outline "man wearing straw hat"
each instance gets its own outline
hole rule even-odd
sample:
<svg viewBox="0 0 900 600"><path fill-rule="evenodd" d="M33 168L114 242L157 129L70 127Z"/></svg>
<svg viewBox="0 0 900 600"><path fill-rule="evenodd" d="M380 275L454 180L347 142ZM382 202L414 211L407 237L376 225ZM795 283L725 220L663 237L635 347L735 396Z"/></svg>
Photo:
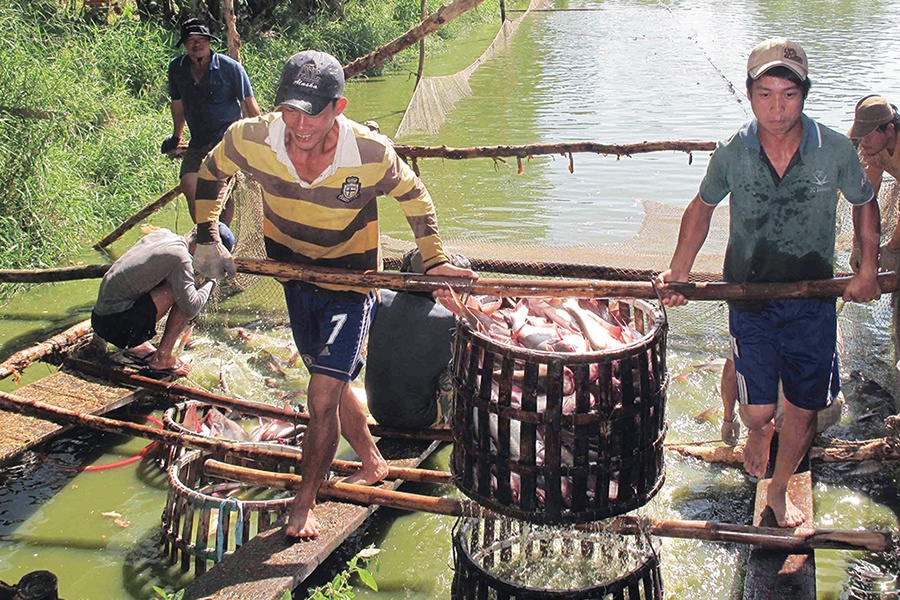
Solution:
<svg viewBox="0 0 900 600"><path fill-rule="evenodd" d="M769 39L755 46L748 59L746 88L755 118L715 149L699 191L685 211L670 268L657 277L668 307L686 304L685 297L667 288L669 282L684 282L707 235L714 208L730 194L730 232L724 267L724 280L734 283L774 283L832 278L836 212L839 190L853 206L854 231L861 247L860 268L845 288L844 300L866 302L880 295L877 279L879 215L871 184L863 171L851 141L802 114L810 85L806 53L799 45L786 39ZM832 403L839 387L836 345L836 312L834 299L779 299L763 301L729 301L729 326L742 420L749 431L744 451L744 466L752 477L767 475L779 380L786 399L779 446L767 494L767 504L779 526L794 527L802 523L806 516L788 498L788 483L810 445L816 429L816 413Z"/></svg>
<svg viewBox="0 0 900 600"><path fill-rule="evenodd" d="M168 153L178 147L186 124L190 130L191 138L180 168L181 191L187 199L190 213L194 216L197 175L200 163L212 147L221 140L227 127L239 119L258 116L260 112L247 73L239 62L211 50L210 40L220 41L211 33L207 24L202 19L192 18L183 23L179 44L185 46L185 53L169 62L168 80L174 134L165 139L161 146L162 153ZM233 204L229 197L222 221L230 225L233 212Z"/></svg>
<svg viewBox="0 0 900 600"><path fill-rule="evenodd" d="M235 270L229 254L217 242L214 224L222 207L217 195L222 183L240 169L251 174L263 189L264 236L268 257L274 260L356 270L372 270L380 267L376 197L384 194L396 198L411 227L427 274L476 278L475 272L449 264L438 234L433 204L425 187L408 166L399 159L387 138L345 117L344 71L335 57L319 51L303 51L292 56L285 65L275 99L276 112L234 124L201 165L197 189L198 252L195 263L199 271L211 275ZM341 285L287 281L284 287L294 340L311 374L307 399L311 420L303 442L302 481L285 530L289 538L315 537L321 531L313 513L317 491L328 474L340 434L348 440L362 462L362 470L346 479L350 483L372 484L384 478L389 471L368 430L365 411L350 385L363 367L362 349L375 307L375 290Z"/></svg>
<svg viewBox="0 0 900 600"><path fill-rule="evenodd" d="M878 196L885 171L896 180L900 180L900 143L898 143L898 130L900 130L900 116L895 106L889 103L887 99L879 95L871 94L862 98L856 105L853 125L847 134L858 146L863 166L874 188L875 198ZM900 227L895 227L890 240L880 249L879 262L881 267L887 270L897 271L900 266ZM854 270L858 268L859 246L855 243L850 263Z"/></svg>

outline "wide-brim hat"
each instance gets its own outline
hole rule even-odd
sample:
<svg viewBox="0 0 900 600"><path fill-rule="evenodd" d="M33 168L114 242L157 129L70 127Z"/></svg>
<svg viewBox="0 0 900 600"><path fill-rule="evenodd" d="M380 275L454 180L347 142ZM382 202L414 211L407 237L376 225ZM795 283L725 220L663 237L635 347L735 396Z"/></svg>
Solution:
<svg viewBox="0 0 900 600"><path fill-rule="evenodd" d="M782 66L791 70L803 81L807 78L808 66L806 53L801 46L784 38L774 38L762 41L752 50L747 62L747 72L750 77L755 80L769 70L775 67Z"/></svg>
<svg viewBox="0 0 900 600"><path fill-rule="evenodd" d="M212 34L208 25L201 19L194 18L188 20L182 25L180 38L177 45L181 45L185 43L188 37L192 35L196 35L203 36L215 41L220 42L219 38L218 38Z"/></svg>
<svg viewBox="0 0 900 600"><path fill-rule="evenodd" d="M854 122L847 135L850 139L857 140L861 139L879 127L892 121L895 116L895 108L883 97L876 94L871 94L862 98L856 105Z"/></svg>
<svg viewBox="0 0 900 600"><path fill-rule="evenodd" d="M275 107L287 106L314 116L322 112L328 104L343 96L345 82L343 68L334 56L321 51L302 51L292 56L285 64L275 99Z"/></svg>

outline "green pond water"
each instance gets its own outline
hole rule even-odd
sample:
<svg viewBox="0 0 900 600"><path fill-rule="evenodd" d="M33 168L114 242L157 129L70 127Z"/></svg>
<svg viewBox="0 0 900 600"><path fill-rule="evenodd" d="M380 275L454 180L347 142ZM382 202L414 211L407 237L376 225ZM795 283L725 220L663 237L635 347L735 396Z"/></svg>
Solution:
<svg viewBox="0 0 900 600"><path fill-rule="evenodd" d="M900 99L900 50L891 24L900 12L900 0L732 0L587 2L556 0L555 6L594 10L544 13L528 17L507 50L482 66L470 79L473 95L459 102L438 134L403 137L397 143L458 146L588 140L617 143L678 139L708 140L728 137L750 114L742 93L747 52L761 39L784 34L803 44L810 58L813 84L806 110L809 115L842 132L849 128L856 99L872 91ZM61 595L66 599L153 598L152 584L175 590L190 580L166 564L159 549L159 519L166 497L166 479L150 464L135 464L107 471L77 473L73 467L111 462L139 452L146 442L78 431L0 472L0 579L12 583L31 570L48 569L59 575ZM695 194L708 160L698 152L690 165L684 153L657 153L628 158L576 155L572 174L564 157L535 157L518 176L515 161L495 164L488 159L419 161L422 176L434 199L443 236L542 248L552 260L554 246L589 245L628 240L643 222L642 200L684 206ZM329 564L333 569L364 544L380 547L379 592L357 590L357 598L423 599L448 597L453 574L451 548L452 518L384 511ZM302 401L304 374L268 389L252 369L261 349L277 353L289 350L289 335L282 329L253 328L253 340L242 340L235 329L284 310L277 289L254 296L254 308L208 311L202 344L192 351L195 382L218 391L222 373L233 395L281 403L286 397ZM703 321L721 319L721 310L695 305L670 313L668 368L675 379L668 390L668 442L717 439L718 422L695 422L693 416L718 403L718 370L694 367L721 356L727 342L721 330ZM666 455L666 483L646 511L659 517L748 523L751 517L754 487L739 469L710 466ZM829 528L898 527L897 468L889 465L816 466L815 472L816 525ZM658 541L667 598L740 599L748 549L742 546L667 539ZM39 286L0 308L0 356L5 356L89 316L97 281ZM821 550L816 553L818 598L895 598L900 559L895 555ZM880 421L895 410L892 399L870 379L884 380L884 372L851 377L850 367L843 372L848 409L832 435L849 439L881 436ZM405 74L350 83L348 115L357 120L375 119L389 136L395 131L412 91L413 79ZM426 65L426 76L453 73L477 58L493 37L495 24L460 40L453 51ZM408 227L394 200L385 199L380 210L383 233L410 240ZM867 330L868 351L859 353L853 369L889 349L883 317ZM152 223L185 232L190 224L182 200L153 217ZM26 371L25 383L48 374L52 368L40 364ZM426 466L446 469L450 450L445 448ZM135 230L112 248L117 256L139 237ZM88 249L79 259L90 264L105 259ZM452 489L411 488L434 494L454 493ZM497 0L487 0L480 10L497 11ZM14 382L0 381L0 391L14 391ZM120 513L120 521L101 515L105 512Z"/></svg>

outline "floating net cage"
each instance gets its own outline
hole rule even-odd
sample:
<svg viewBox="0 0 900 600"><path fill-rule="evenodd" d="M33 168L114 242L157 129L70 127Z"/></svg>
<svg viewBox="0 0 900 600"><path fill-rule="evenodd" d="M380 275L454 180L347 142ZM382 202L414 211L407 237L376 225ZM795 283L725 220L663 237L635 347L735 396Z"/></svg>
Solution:
<svg viewBox="0 0 900 600"><path fill-rule="evenodd" d="M179 433L197 436L205 435L184 425L186 415L191 410L195 411L199 420L205 419L210 410L215 407L200 401L190 400L178 403L166 409L163 415L163 422L165 429ZM281 445L300 446L306 427L298 422L293 433L277 440L273 440L265 447L277 447ZM180 444L167 445L167 450L164 454L164 464L167 469L184 452L184 448ZM204 437L215 438L208 435Z"/></svg>
<svg viewBox="0 0 900 600"><path fill-rule="evenodd" d="M658 492L664 480L663 443L666 429L665 408L667 377L665 353L667 324L665 314L651 303L640 300L619 301L619 310L625 319L632 319L640 337L619 349L581 353L541 352L501 343L471 329L464 321L457 321L453 363L455 393L452 424L454 440L451 468L457 487L471 499L499 514L542 524L578 523L605 519L643 506ZM564 389L574 381L574 392L566 394ZM513 394L514 385L522 392Z"/></svg>
<svg viewBox="0 0 900 600"><path fill-rule="evenodd" d="M527 522L496 518L468 518L460 518L454 527L453 540L454 574L451 598L457 600L657 600L663 599L663 587L658 557L647 535L627 536L605 532L566 531L535 526Z"/></svg>
<svg viewBox="0 0 900 600"><path fill-rule="evenodd" d="M180 563L181 570L187 572L193 567L197 576L206 572L209 563L217 563L256 535L282 522L290 509L294 494L224 480L204 474L202 464L213 455L199 450L192 450L175 459L169 468L168 476L170 487L162 517L163 547L170 564ZM299 460L286 463L277 459L252 459L227 454L215 458L229 464L283 473L299 473ZM277 449L282 452L296 452L299 458L300 450L286 446L264 443L247 443L244 445L267 449Z"/></svg>

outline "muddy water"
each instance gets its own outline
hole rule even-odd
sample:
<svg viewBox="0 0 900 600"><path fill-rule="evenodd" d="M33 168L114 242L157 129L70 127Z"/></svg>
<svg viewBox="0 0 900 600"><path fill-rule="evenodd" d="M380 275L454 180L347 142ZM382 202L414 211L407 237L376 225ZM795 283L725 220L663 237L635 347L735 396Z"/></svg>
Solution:
<svg viewBox="0 0 900 600"><path fill-rule="evenodd" d="M483 66L470 80L474 95L460 102L438 135L405 137L397 142L456 146L586 140L616 143L669 139L721 139L731 134L750 113L742 92L745 55L758 39L785 34L803 43L810 57L813 86L806 112L842 132L849 127L854 100L872 90L900 99L900 52L889 26L900 10L899 0L781 2L748 0L672 2L632 1L594 3L557 0L556 5L596 10L537 14L525 22L508 52ZM67 598L153 598L152 584L174 589L185 582L162 561L156 548L158 521L165 495L164 481L151 468L135 466L77 475L70 466L113 461L140 450L144 443L103 436L56 444L0 475L0 580L13 581L30 570L49 568L60 574L62 595ZM428 160L420 162L422 176L436 201L443 235L542 246L593 244L625 240L637 230L643 216L640 201L646 199L682 206L695 194L706 165L706 156L663 153L628 158L576 155L573 174L565 158L538 157L526 163L520 176L514 162ZM358 540L382 547L379 592L359 592L358 597L400 599L448 597L452 576L451 519L420 514L387 515ZM669 390L669 442L718 438L717 423L692 418L718 402L718 370L697 366L720 357L725 339L712 328L680 326L689 320L673 312L669 371L678 377ZM878 465L816 468L815 500L819 527L897 527L897 472ZM663 517L748 522L754 488L738 470L705 466L668 456L666 485L648 509ZM661 544L664 583L669 598L740 598L746 551L743 547L664 539ZM43 287L2 307L0 347L5 355L89 314L97 283L72 283ZM303 385L285 384L275 397L248 371L258 360L259 348L233 331L258 317L227 317L196 351L198 381L211 388L221 385L220 374L235 393L280 402ZM898 558L846 552L817 552L819 599L894 597ZM348 114L357 120L376 119L389 136L396 128L412 88L405 75L350 84ZM875 386L844 373L849 406L835 436L849 438L874 437L892 402ZM477 57L492 35L485 29L433 64L434 74L449 74ZM382 202L383 232L408 239L408 227L392 200ZM165 210L155 222L184 231L188 227L183 211ZM288 341L285 333L276 331L264 343L277 355ZM430 466L447 468L446 449ZM134 241L135 233L114 248L117 253ZM40 366L27 373L32 379L48 371ZM120 525L102 512L120 512ZM0 382L0 390L14 389L12 382ZM96 262L96 254L85 253L85 262Z"/></svg>

